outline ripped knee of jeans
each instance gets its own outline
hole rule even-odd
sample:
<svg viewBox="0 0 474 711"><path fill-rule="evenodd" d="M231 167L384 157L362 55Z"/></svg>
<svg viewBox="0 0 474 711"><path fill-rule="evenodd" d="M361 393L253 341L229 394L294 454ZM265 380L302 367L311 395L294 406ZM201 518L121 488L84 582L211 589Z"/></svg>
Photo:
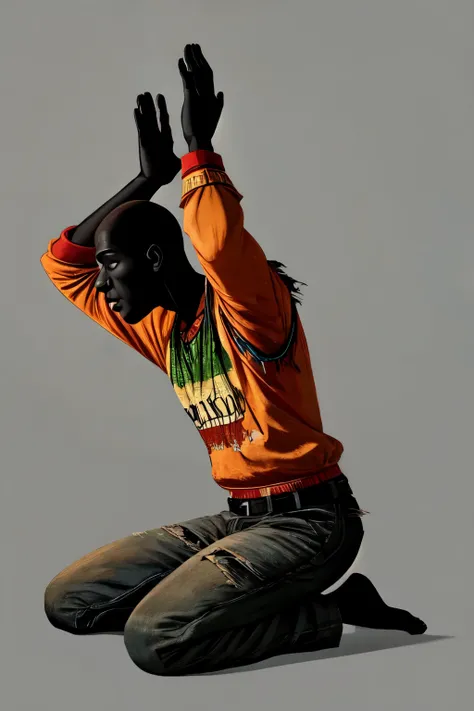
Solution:
<svg viewBox="0 0 474 711"><path fill-rule="evenodd" d="M250 589L261 586L264 580L263 576L259 573L248 559L241 555L233 551L221 548L219 548L210 553L202 557L213 563L223 574L226 579L226 583L237 588Z"/></svg>
<svg viewBox="0 0 474 711"><path fill-rule="evenodd" d="M175 525L162 526L162 530L174 537L180 540L193 550L197 552L206 547L206 544L201 541L197 535L182 525L177 524Z"/></svg>

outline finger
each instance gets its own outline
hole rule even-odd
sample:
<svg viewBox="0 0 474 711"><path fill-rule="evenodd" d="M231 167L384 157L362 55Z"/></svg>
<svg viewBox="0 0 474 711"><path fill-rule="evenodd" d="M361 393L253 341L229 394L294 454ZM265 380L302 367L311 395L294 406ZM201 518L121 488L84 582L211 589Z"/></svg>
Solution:
<svg viewBox="0 0 474 711"><path fill-rule="evenodd" d="M179 71L182 78L184 90L191 90L192 86L191 77L190 73L187 69L186 64L183 58L180 58L178 65Z"/></svg>
<svg viewBox="0 0 474 711"><path fill-rule="evenodd" d="M145 92L142 99L143 112L151 119L156 118L156 111L154 102L152 96L150 92Z"/></svg>
<svg viewBox="0 0 474 711"><path fill-rule="evenodd" d="M153 132L158 131L159 134L159 127L157 113L153 97L148 91L145 95L147 118L150 128Z"/></svg>
<svg viewBox="0 0 474 711"><path fill-rule="evenodd" d="M151 132L149 124L144 118L138 109L135 109L134 112L135 121L137 129L138 137L140 145L143 147L149 146L153 142L156 132Z"/></svg>
<svg viewBox="0 0 474 711"><path fill-rule="evenodd" d="M150 92L146 92L142 95L143 97L143 102L147 108L151 108L152 106L154 109L154 105L152 97Z"/></svg>
<svg viewBox="0 0 474 711"><path fill-rule="evenodd" d="M163 94L158 94L156 100L160 115L160 124L169 124L169 115L166 100Z"/></svg>
<svg viewBox="0 0 474 711"><path fill-rule="evenodd" d="M189 72L195 71L197 68L197 63L195 59L194 54L193 45L189 44L185 46L184 53L184 58Z"/></svg>
<svg viewBox="0 0 474 711"><path fill-rule="evenodd" d="M139 141L142 146L146 146L150 144L151 138L149 125L139 110L140 109L134 109L134 115Z"/></svg>
<svg viewBox="0 0 474 711"><path fill-rule="evenodd" d="M218 102L219 112L222 112L224 104L224 96L223 92L219 92L216 97Z"/></svg>
<svg viewBox="0 0 474 711"><path fill-rule="evenodd" d="M158 94L156 98L156 102L159 110L160 116L160 120L169 121L169 115L166 100L163 94Z"/></svg>
<svg viewBox="0 0 474 711"><path fill-rule="evenodd" d="M143 114L145 109L144 104L144 94L139 94L137 97L137 102L138 110L139 110L141 114Z"/></svg>
<svg viewBox="0 0 474 711"><path fill-rule="evenodd" d="M198 44L191 44L191 52L193 59L194 62L197 68L202 68L202 60L201 62L202 53Z"/></svg>
<svg viewBox="0 0 474 711"><path fill-rule="evenodd" d="M199 44L195 44L197 45L193 45L194 51L194 56L197 62L201 68L212 74L212 69L207 61L204 56L201 48Z"/></svg>
<svg viewBox="0 0 474 711"><path fill-rule="evenodd" d="M141 131L141 116L140 112L137 108L135 109L134 110L134 117L137 130L140 135Z"/></svg>
<svg viewBox="0 0 474 711"><path fill-rule="evenodd" d="M166 98L161 94L157 94L157 104L159 111L159 115L161 131L163 133L171 133L169 114L167 109Z"/></svg>
<svg viewBox="0 0 474 711"><path fill-rule="evenodd" d="M199 44L192 44L191 49L194 63L196 68L194 74L196 88L200 94L209 96L214 95L214 83L213 72L210 66L205 59Z"/></svg>

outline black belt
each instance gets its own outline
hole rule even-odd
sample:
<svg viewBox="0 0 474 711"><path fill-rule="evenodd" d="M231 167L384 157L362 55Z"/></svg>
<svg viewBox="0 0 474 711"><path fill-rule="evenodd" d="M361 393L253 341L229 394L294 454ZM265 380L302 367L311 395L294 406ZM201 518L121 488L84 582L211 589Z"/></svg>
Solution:
<svg viewBox="0 0 474 711"><path fill-rule="evenodd" d="M241 516L256 516L274 513L274 514L297 510L330 503L342 498L351 497L353 493L346 477L344 476L292 492L249 499L228 498L229 511Z"/></svg>

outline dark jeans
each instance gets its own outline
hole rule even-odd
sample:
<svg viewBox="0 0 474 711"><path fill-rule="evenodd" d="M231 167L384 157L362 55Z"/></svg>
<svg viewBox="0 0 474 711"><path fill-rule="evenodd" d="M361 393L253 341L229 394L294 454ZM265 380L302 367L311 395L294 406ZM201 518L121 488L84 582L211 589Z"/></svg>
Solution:
<svg viewBox="0 0 474 711"><path fill-rule="evenodd" d="M239 516L228 511L134 534L100 548L68 567L52 580L45 592L45 611L53 626L74 634L123 633L126 648L132 660L141 670L158 675L176 675L211 671L255 662L278 654L315 650L339 646L343 625L338 608L321 593L340 579L355 560L363 537L363 528L356 499L350 496L315 508L257 517Z"/></svg>

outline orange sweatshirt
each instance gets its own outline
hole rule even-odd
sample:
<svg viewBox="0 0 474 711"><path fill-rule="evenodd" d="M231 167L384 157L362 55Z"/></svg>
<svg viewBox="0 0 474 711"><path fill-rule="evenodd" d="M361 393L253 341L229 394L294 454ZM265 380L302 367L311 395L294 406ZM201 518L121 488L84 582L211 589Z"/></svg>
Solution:
<svg viewBox="0 0 474 711"><path fill-rule="evenodd" d="M206 287L202 302L202 311L191 328L183 344L175 314L158 307L137 325L128 325L105 303L105 295L96 291L94 285L98 272L94 248L75 245L69 239L70 227L51 242L40 262L55 286L73 303L102 327L146 357L167 374L177 395L208 448L214 480L231 495L244 498L289 491L340 475L338 464L344 449L339 441L324 432L305 334L289 289L277 272L268 262L262 249L245 228L240 195L226 173L220 155L205 151L197 151L184 156L181 207L184 211L184 230L190 238L206 277Z"/></svg>

